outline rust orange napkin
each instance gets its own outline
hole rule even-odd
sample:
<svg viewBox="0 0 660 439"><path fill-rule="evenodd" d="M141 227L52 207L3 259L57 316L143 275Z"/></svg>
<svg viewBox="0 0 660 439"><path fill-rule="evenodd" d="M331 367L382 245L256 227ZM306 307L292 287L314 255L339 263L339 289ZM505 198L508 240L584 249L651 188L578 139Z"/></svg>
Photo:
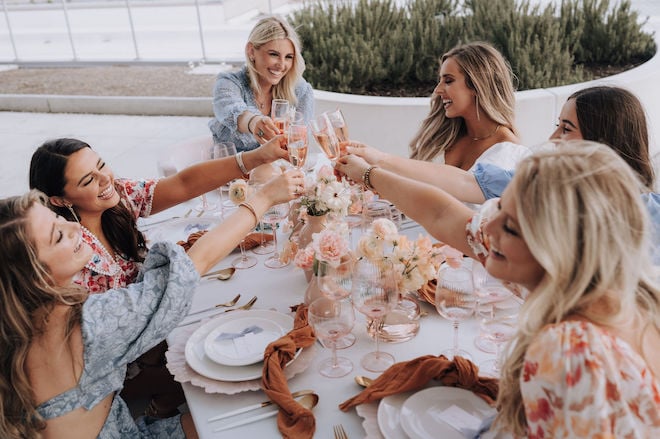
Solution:
<svg viewBox="0 0 660 439"><path fill-rule="evenodd" d="M293 359L298 348L305 348L311 346L315 341L315 336L307 318L307 306L302 304L297 306L293 329L279 339L268 345L264 354L264 364L262 376L262 387L268 398L280 407L277 421L279 430L284 438L304 439L313 437L315 430L315 419L312 411L303 407L294 400L288 387L288 383L283 371L284 366Z"/></svg>
<svg viewBox="0 0 660 439"><path fill-rule="evenodd" d="M432 305L436 304L435 303L435 299L437 283L437 279L432 279L428 281L428 282L418 289L418 293L419 297Z"/></svg>
<svg viewBox="0 0 660 439"><path fill-rule="evenodd" d="M253 232L245 236L244 242L244 246L245 250L249 250L256 247L260 245L262 241L267 242L273 240L273 235L268 233ZM178 241L177 244L183 247L186 253L190 248L200 237L206 233L206 229L202 231L194 232L189 235L186 241ZM240 251L240 246L237 246L236 249Z"/></svg>
<svg viewBox="0 0 660 439"><path fill-rule="evenodd" d="M426 355L409 361L394 364L381 375L367 388L357 395L342 403L339 407L344 412L354 406L381 399L390 395L425 387L430 380L434 379L446 386L458 387L473 392L490 404L494 402L497 396L498 388L498 380L494 378L478 377L478 367L465 358L458 356L452 361L443 356Z"/></svg>

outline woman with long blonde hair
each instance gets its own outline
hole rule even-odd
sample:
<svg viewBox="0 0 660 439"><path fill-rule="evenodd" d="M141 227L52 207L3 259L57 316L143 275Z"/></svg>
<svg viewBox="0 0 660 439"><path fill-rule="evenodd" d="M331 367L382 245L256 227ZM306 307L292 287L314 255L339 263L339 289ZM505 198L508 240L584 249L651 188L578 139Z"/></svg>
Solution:
<svg viewBox="0 0 660 439"><path fill-rule="evenodd" d="M499 199L489 201L477 214L443 190L371 165L355 155L346 155L337 162L337 171L356 181L362 181L419 223L436 238L481 261L492 276L522 286L529 292L519 314L519 327L508 349L500 383L497 424L518 436L563 438L576 437L660 437L660 305L660 288L657 270L651 265L649 216L640 196L643 186L632 168L608 146L589 141L566 141L554 151L538 152L520 161L512 181ZM483 215L495 209L489 218Z"/></svg>
<svg viewBox="0 0 660 439"><path fill-rule="evenodd" d="M441 57L439 80L431 99L431 109L410 145L412 159L443 163L467 170L472 168L476 162L486 162L503 166L507 163L511 166L530 153L530 149L518 144L517 132L514 124L515 100L512 71L508 63L497 49L485 42L474 42L454 47Z"/></svg>
<svg viewBox="0 0 660 439"><path fill-rule="evenodd" d="M238 72L219 73L214 89L213 105L214 117L209 123L209 127L216 142L233 142L239 152L253 149L271 139L280 133L270 116L272 100L277 99L284 99L299 112L303 114L304 121L308 122L314 116L314 99L311 85L302 76L305 66L299 38L294 28L283 17L269 16L259 20L249 35L245 49L246 65Z"/></svg>

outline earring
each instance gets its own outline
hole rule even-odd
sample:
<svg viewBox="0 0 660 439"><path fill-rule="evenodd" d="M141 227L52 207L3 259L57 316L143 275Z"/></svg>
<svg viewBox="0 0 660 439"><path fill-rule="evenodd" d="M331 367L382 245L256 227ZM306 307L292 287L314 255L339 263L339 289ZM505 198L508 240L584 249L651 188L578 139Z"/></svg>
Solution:
<svg viewBox="0 0 660 439"><path fill-rule="evenodd" d="M475 96L476 104L476 116L478 121L480 121L479 104L479 102L478 95Z"/></svg>
<svg viewBox="0 0 660 439"><path fill-rule="evenodd" d="M250 62L253 63L254 63L255 59L254 58L250 58Z"/></svg>
<svg viewBox="0 0 660 439"><path fill-rule="evenodd" d="M76 222L80 223L79 219L74 210L71 203L66 203L65 206L69 211L75 220Z"/></svg>

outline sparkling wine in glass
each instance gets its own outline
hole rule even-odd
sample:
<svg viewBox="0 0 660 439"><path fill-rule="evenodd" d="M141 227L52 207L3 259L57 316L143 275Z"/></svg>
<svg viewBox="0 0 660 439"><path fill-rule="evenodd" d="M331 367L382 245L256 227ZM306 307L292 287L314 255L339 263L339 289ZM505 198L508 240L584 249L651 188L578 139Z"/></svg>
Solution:
<svg viewBox="0 0 660 439"><path fill-rule="evenodd" d="M349 138L348 129L345 119L341 110L339 109L333 111L325 113L327 116L334 130L335 135L340 143L344 142L348 142Z"/></svg>
<svg viewBox="0 0 660 439"><path fill-rule="evenodd" d="M438 276L435 300L435 305L437 310L441 316L451 321L454 329L453 338L453 347L440 353L448 358L452 358L458 355L471 360L471 355L466 351L459 348L458 334L460 322L474 315L477 301L477 296L473 292L473 288L471 272L467 267L463 266L455 268L447 264L443 264L438 271Z"/></svg>
<svg viewBox="0 0 660 439"><path fill-rule="evenodd" d="M352 295L354 306L363 314L374 321L377 326L398 302L398 293L396 283L394 278L392 265L384 261L377 265L365 259L360 259L355 265L352 281ZM376 345L375 351L367 354L361 359L361 364L364 369L374 372L382 372L396 362L391 354L380 351L380 338L377 330L374 337Z"/></svg>
<svg viewBox="0 0 660 439"><path fill-rule="evenodd" d="M321 362L319 366L319 372L326 377L335 378L345 376L353 370L353 364L349 359L337 356L337 341L350 332L353 327L355 318L352 302L348 299L338 300L329 299L324 296L315 300L309 305L308 312L308 319L317 337L323 341L324 346L330 346L332 353L332 357Z"/></svg>
<svg viewBox="0 0 660 439"><path fill-rule="evenodd" d="M322 114L310 122L310 126L315 139L326 156L333 163L339 156L339 141L336 136L333 128L326 114Z"/></svg>
<svg viewBox="0 0 660 439"><path fill-rule="evenodd" d="M308 146L307 127L304 125L299 125L293 124L289 126L288 133L288 158L291 165L298 169L302 169L304 167L308 151Z"/></svg>
<svg viewBox="0 0 660 439"><path fill-rule="evenodd" d="M271 112L270 116L274 123L278 129L280 134L286 133L288 122L290 117L289 102L284 99L273 99L271 106Z"/></svg>
<svg viewBox="0 0 660 439"><path fill-rule="evenodd" d="M277 231L278 223L285 219L289 212L289 203L280 203L282 204L277 204L269 208L262 217L263 222L270 224L273 231L274 251L270 257L264 261L264 265L269 268L281 268L287 266L290 262L284 262L280 260L280 256L278 248Z"/></svg>

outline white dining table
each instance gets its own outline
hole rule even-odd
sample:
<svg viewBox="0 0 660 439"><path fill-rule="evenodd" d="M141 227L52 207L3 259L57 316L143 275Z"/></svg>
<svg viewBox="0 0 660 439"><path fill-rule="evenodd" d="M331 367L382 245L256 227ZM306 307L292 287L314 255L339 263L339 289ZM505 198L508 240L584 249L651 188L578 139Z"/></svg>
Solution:
<svg viewBox="0 0 660 439"><path fill-rule="evenodd" d="M321 397L313 411L316 421L315 438L333 438L333 425L342 424L349 438L362 438L366 436L362 418L356 412L355 407L344 413L338 407L341 403L360 392L361 388L354 381L355 375L364 375L375 379L379 374L367 371L360 365L361 357L375 348L375 342L366 332L366 318L356 310L356 321L352 332L357 340L353 346L338 351L339 355L347 357L353 362L354 370L343 378L325 378L317 370L320 361L330 356L330 350L316 346L316 354L307 369L291 378L288 382L291 392L309 388ZM242 304L254 296L259 297L252 309L270 309L293 316L290 306L302 303L307 284L303 271L292 264L284 268L274 269L265 267L263 262L270 255L255 255L259 260L257 265L249 269L237 270L233 277L226 281L211 279L202 279L196 289L189 314L211 308L216 304L229 301L240 292ZM270 438L281 437L275 416L214 434L213 430L227 422L262 413L272 408L264 408L226 420L209 423L208 418L235 409L268 400L263 391L247 391L231 395L220 393L208 393L202 388L185 381L182 387L200 439L249 437ZM421 308L428 315L421 317L419 333L411 340L401 343L381 343L381 349L393 355L397 362L409 360L428 354L438 355L441 351L452 346L453 339L452 324L439 316L434 307L421 301ZM478 324L475 318L460 323L460 347L470 352L476 364L494 357L475 348L474 339L478 332ZM203 319L223 311L216 309L184 318L183 323ZM233 252L213 269L226 268L239 253ZM401 232L413 237L425 231L416 225ZM174 340L178 331L182 331L186 327L179 327L173 331L168 340ZM186 204L178 207L178 215L188 210ZM283 244L286 235L278 235Z"/></svg>

